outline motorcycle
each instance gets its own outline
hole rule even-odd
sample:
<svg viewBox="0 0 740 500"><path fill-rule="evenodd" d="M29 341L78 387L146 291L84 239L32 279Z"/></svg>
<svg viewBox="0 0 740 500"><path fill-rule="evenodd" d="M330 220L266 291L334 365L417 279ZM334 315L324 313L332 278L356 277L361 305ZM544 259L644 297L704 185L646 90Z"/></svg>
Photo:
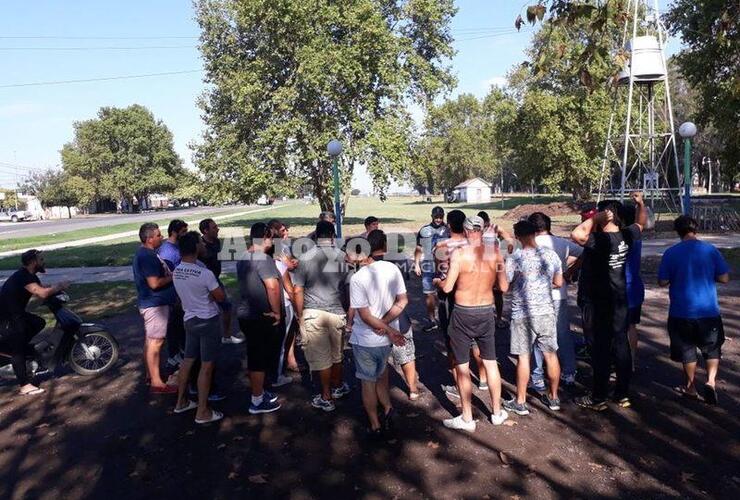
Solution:
<svg viewBox="0 0 740 500"><path fill-rule="evenodd" d="M116 364L119 354L119 344L103 325L85 322L75 313L66 307L70 297L63 292L47 298L44 302L56 319L56 326L43 330L31 339L30 344L34 349L28 360L33 368L41 368L53 372L59 367L69 365L78 374L87 376L100 375ZM0 367L4 367L6 372L10 367L10 356L0 352Z"/></svg>

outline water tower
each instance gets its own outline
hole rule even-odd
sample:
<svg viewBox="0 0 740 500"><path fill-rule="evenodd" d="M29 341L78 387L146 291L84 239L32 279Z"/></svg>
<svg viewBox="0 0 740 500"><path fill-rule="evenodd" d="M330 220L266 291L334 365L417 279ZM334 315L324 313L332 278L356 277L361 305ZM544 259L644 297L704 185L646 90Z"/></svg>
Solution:
<svg viewBox="0 0 740 500"><path fill-rule="evenodd" d="M607 197L617 197L623 201L631 190L642 189L653 208L659 199L668 211L679 212L681 207L679 166L675 138L667 67L663 49L666 38L666 31L660 19L657 0L629 0L627 9L630 15L624 27L622 45L629 56L624 68L618 75L614 91L614 105L610 118L600 177L598 198Z"/></svg>

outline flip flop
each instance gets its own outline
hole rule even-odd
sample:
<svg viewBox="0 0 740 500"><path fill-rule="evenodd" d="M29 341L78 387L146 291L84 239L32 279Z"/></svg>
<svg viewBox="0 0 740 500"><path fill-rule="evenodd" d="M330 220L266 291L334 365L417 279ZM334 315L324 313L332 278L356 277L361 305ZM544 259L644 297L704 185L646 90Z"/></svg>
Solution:
<svg viewBox="0 0 740 500"><path fill-rule="evenodd" d="M718 403L716 388L705 384L704 390L704 399L707 404L714 405Z"/></svg>
<svg viewBox="0 0 740 500"><path fill-rule="evenodd" d="M186 412L193 409L197 408L197 403L191 400L189 400L187 405L181 408L179 408L175 407L174 412L174 413L178 414Z"/></svg>
<svg viewBox="0 0 740 500"><path fill-rule="evenodd" d="M698 393L695 392L693 393L687 391L686 387L682 386L676 386L678 387L674 387L674 391L686 398L694 400L698 399Z"/></svg>
<svg viewBox="0 0 740 500"><path fill-rule="evenodd" d="M211 416L209 419L201 420L196 418L195 421L196 424L206 424L218 421L222 419L224 415L216 410L212 410Z"/></svg>
<svg viewBox="0 0 740 500"><path fill-rule="evenodd" d="M21 392L22 395L38 395L43 393L46 391L42 388L38 387L38 388L25 392Z"/></svg>

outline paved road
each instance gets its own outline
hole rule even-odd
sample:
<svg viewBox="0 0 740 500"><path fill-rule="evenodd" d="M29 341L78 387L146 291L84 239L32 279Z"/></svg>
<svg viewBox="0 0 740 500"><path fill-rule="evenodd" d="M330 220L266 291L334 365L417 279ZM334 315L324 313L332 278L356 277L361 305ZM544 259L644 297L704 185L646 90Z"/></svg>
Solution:
<svg viewBox="0 0 740 500"><path fill-rule="evenodd" d="M105 214L83 215L70 219L60 219L13 223L0 223L0 236L16 238L32 236L42 234L59 233L105 226L148 221L154 219L158 220L169 218L187 218L201 214L232 210L237 211L251 206L238 205L237 206L203 207L129 214Z"/></svg>
<svg viewBox="0 0 740 500"><path fill-rule="evenodd" d="M65 248L86 246L108 241L118 240L122 238L132 238L137 237L138 229L98 236L43 245L35 245L32 247L38 250L47 251ZM246 210L217 211L213 209L209 211L192 214L188 218L187 214L180 214L187 224L191 225L194 230L200 220L204 215L208 215L217 221L231 218L240 217L249 214L281 208L283 205L272 205L270 206L260 206L244 207ZM12 256L21 254L30 248L15 248L17 249L0 252L0 258ZM146 220L159 220L150 216Z"/></svg>
<svg viewBox="0 0 740 500"><path fill-rule="evenodd" d="M48 269L42 280L45 283L53 283L65 280L77 283L110 282L117 281L133 281L131 266L108 267L53 268ZM676 239L662 239L644 240L642 257L658 256L662 255L665 249L676 243ZM702 239L720 248L740 248L740 234L732 233L724 235L703 235ZM236 273L236 261L223 261L223 272L227 274ZM0 285L4 282L14 271L0 271Z"/></svg>

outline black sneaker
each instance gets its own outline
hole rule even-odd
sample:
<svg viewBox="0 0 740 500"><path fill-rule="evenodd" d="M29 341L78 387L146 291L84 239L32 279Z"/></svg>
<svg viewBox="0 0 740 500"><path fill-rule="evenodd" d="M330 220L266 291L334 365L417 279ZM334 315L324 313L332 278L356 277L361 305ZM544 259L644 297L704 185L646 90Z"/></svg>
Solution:
<svg viewBox="0 0 740 500"><path fill-rule="evenodd" d="M585 361L589 361L591 358L591 354L588 345L583 345L576 353L576 359L578 360Z"/></svg>
<svg viewBox="0 0 740 500"><path fill-rule="evenodd" d="M393 420L395 415L395 409L391 407L390 411L389 411L381 416L381 425L384 432L389 432L393 430L394 424Z"/></svg>
<svg viewBox="0 0 740 500"><path fill-rule="evenodd" d="M605 400L595 400L589 395L580 397L574 399L574 402L578 405L584 408L590 409L594 411L603 411L607 409L607 404Z"/></svg>
<svg viewBox="0 0 740 500"><path fill-rule="evenodd" d="M708 385L704 385L704 401L708 404L713 405L717 405L718 401L717 392L715 387Z"/></svg>
<svg viewBox="0 0 740 500"><path fill-rule="evenodd" d="M511 398L513 399L503 401L504 408L509 411L521 416L525 416L531 414L526 403L527 402L519 404L516 400L516 398Z"/></svg>
<svg viewBox="0 0 740 500"><path fill-rule="evenodd" d="M541 399L542 403L546 406L552 411L557 411L561 410L560 401L558 398L553 399L546 393L541 395Z"/></svg>

